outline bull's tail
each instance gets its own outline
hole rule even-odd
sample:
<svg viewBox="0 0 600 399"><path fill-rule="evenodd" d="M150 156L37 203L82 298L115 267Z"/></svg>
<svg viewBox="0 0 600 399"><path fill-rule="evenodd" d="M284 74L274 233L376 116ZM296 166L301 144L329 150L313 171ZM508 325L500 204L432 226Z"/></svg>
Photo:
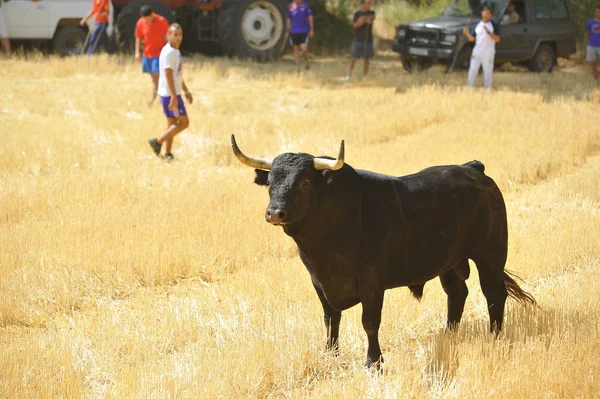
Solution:
<svg viewBox="0 0 600 399"><path fill-rule="evenodd" d="M483 163L477 160L473 160L473 161L468 162L463 165L464 166L470 167L477 170L481 173L484 173L485 171L485 167Z"/></svg>
<svg viewBox="0 0 600 399"><path fill-rule="evenodd" d="M533 305L537 305L537 303L533 296L529 293L523 290L518 284L511 276L518 278L519 277L515 275L504 270L503 275L503 279L509 296L513 298L523 305L529 303Z"/></svg>
<svg viewBox="0 0 600 399"><path fill-rule="evenodd" d="M421 284L417 285L409 286L409 288L413 296L419 301L422 299L424 287L425 284Z"/></svg>

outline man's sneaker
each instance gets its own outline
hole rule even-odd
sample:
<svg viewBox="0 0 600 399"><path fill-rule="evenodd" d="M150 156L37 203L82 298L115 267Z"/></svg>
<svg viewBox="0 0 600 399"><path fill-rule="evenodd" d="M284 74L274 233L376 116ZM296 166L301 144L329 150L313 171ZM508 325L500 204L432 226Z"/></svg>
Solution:
<svg viewBox="0 0 600 399"><path fill-rule="evenodd" d="M152 149L157 156L160 156L161 148L162 147L160 143L159 144L156 138L153 138L148 141Z"/></svg>
<svg viewBox="0 0 600 399"><path fill-rule="evenodd" d="M349 75L347 75L342 79L347 82L351 81L351 76Z"/></svg>
<svg viewBox="0 0 600 399"><path fill-rule="evenodd" d="M170 162L174 160L174 157L172 153L166 153L163 158L165 160L168 162Z"/></svg>

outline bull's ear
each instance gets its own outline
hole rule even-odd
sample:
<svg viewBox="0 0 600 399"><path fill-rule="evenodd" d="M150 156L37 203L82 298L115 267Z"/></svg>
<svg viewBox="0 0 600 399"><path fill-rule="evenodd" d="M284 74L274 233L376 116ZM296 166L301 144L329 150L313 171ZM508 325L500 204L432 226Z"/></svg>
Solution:
<svg viewBox="0 0 600 399"><path fill-rule="evenodd" d="M263 186L268 186L268 178L269 172L264 170L259 169L255 169L256 175L255 179L254 180L255 184Z"/></svg>

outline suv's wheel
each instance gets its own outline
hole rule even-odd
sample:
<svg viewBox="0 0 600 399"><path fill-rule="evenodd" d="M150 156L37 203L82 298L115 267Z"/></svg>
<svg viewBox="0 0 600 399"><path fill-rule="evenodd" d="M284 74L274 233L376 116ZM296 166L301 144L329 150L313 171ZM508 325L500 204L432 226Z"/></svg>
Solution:
<svg viewBox="0 0 600 399"><path fill-rule="evenodd" d="M535 72L544 72L548 73L551 72L556 64L556 56L554 51L551 46L546 44L541 44L538 49L528 66L529 70Z"/></svg>
<svg viewBox="0 0 600 399"><path fill-rule="evenodd" d="M117 43L119 48L127 52L133 52L135 47L135 30L136 24L140 17L140 8L144 5L150 5L153 11L153 12L166 18L169 24L175 22L175 18L171 9L165 5L157 1L151 0L137 0L122 9L118 16L116 24L117 32Z"/></svg>
<svg viewBox="0 0 600 399"><path fill-rule="evenodd" d="M288 2L284 0L241 0L239 1L225 1L219 11L218 24L220 42L224 53L230 57L250 58L262 62L280 58L285 32L286 13Z"/></svg>
<svg viewBox="0 0 600 399"><path fill-rule="evenodd" d="M406 71L410 73L415 72L420 72L425 70L429 68L433 65L433 61L430 59L418 59L407 57L401 56L401 63L403 67Z"/></svg>
<svg viewBox="0 0 600 399"><path fill-rule="evenodd" d="M52 42L54 50L61 55L72 55L81 54L86 38L86 34L84 30L76 26L66 25L59 28L55 34Z"/></svg>

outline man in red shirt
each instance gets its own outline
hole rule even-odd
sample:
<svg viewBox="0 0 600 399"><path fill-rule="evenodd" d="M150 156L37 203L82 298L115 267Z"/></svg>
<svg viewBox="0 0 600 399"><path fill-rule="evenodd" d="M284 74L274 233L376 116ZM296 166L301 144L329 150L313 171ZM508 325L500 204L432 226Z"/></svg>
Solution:
<svg viewBox="0 0 600 399"><path fill-rule="evenodd" d="M169 23L165 18L153 12L149 5L143 5L140 10L140 18L137 23L135 33L136 38L135 45L135 55L136 61L142 61L142 69L143 73L150 73L153 84L153 92L149 105L153 102L157 95L157 91L159 76L159 58L161 51L165 44L165 38L169 28ZM140 42L143 41L143 57L140 51Z"/></svg>
<svg viewBox="0 0 600 399"><path fill-rule="evenodd" d="M90 11L80 22L81 27L85 26L87 21L93 16L95 16L95 26L88 45L87 54L90 55L95 52L99 45L103 45L109 54L114 54L116 51L109 39L106 31L108 27L109 22L110 4L110 0L93 0L93 7Z"/></svg>

